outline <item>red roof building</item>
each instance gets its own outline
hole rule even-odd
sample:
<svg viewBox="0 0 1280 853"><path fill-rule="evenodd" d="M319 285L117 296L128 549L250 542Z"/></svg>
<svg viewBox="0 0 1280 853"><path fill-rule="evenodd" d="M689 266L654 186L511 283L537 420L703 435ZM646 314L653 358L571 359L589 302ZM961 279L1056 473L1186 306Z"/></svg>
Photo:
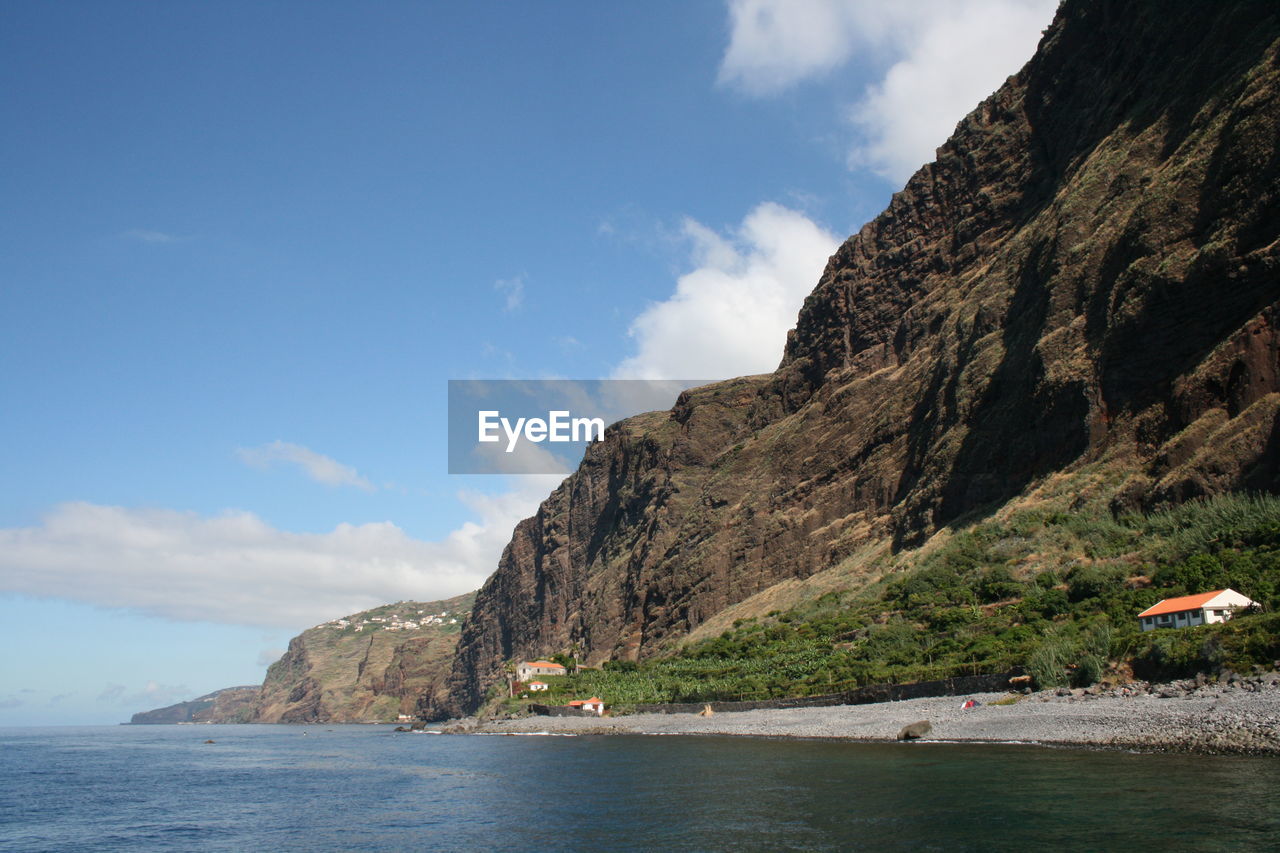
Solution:
<svg viewBox="0 0 1280 853"><path fill-rule="evenodd" d="M518 681L527 682L539 676L562 676L567 674L566 668L560 664L543 660L520 662L516 668L516 677Z"/></svg>
<svg viewBox="0 0 1280 853"><path fill-rule="evenodd" d="M1165 627L1187 627L1205 624L1221 623L1232 617L1236 611L1256 605L1254 601L1231 589L1225 589L1162 600L1138 615L1140 625L1144 631Z"/></svg>

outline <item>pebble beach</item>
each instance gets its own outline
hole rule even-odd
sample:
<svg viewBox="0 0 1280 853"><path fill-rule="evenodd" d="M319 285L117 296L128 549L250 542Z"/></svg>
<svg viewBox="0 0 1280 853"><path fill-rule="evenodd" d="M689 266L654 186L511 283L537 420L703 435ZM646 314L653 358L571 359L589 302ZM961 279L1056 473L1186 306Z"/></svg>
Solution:
<svg viewBox="0 0 1280 853"><path fill-rule="evenodd" d="M893 741L907 725L927 719L931 727L921 742L995 742L1221 754L1280 755L1280 675L1271 673L1224 682L1190 681L1106 689L1044 691L1028 694L992 693L917 699L876 704L697 714L638 714L598 717L558 717L536 716L456 724L447 731L486 734L564 734L727 735L769 737L830 738L858 741Z"/></svg>

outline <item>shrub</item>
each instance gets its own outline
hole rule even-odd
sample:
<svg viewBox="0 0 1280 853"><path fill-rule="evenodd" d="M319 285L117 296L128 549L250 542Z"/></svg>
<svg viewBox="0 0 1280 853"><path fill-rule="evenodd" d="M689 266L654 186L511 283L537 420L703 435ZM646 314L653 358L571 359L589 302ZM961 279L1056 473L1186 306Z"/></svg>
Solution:
<svg viewBox="0 0 1280 853"><path fill-rule="evenodd" d="M967 607L942 607L931 610L926 617L930 627L936 630L946 631L970 624L978 620L979 616L975 608Z"/></svg>
<svg viewBox="0 0 1280 853"><path fill-rule="evenodd" d="M1105 668L1105 663L1103 659L1094 654L1085 654L1080 660L1071 676L1071 682L1073 686L1086 687L1097 683L1101 678Z"/></svg>
<svg viewBox="0 0 1280 853"><path fill-rule="evenodd" d="M1051 633L1046 635L1029 658L1027 668L1039 688L1043 689L1066 686L1068 682L1067 670L1075 651L1071 643L1056 633Z"/></svg>
<svg viewBox="0 0 1280 853"><path fill-rule="evenodd" d="M1037 617L1049 619L1068 613L1070 608L1066 593L1061 590L1049 589L1026 596L1020 606L1020 611L1027 617Z"/></svg>
<svg viewBox="0 0 1280 853"><path fill-rule="evenodd" d="M1104 663L1110 657L1113 638L1113 631L1110 623L1105 617L1091 623L1084 631L1081 644L1086 654L1098 658Z"/></svg>
<svg viewBox="0 0 1280 853"><path fill-rule="evenodd" d="M1077 603L1093 598L1101 597L1110 590L1117 579L1112 573L1106 572L1094 566L1082 566L1072 570L1068 578L1067 598L1073 603Z"/></svg>
<svg viewBox="0 0 1280 853"><path fill-rule="evenodd" d="M1003 566L988 568L983 574L977 585L978 594L984 602L994 602L1022 595L1024 589L1023 585L1014 580L1008 569Z"/></svg>
<svg viewBox="0 0 1280 853"><path fill-rule="evenodd" d="M1148 516L1141 524L1147 531L1165 538L1165 558L1170 561L1180 561L1199 552L1215 552L1222 549L1264 545L1280 546L1280 497L1268 494L1232 493L1186 502L1175 507Z"/></svg>
<svg viewBox="0 0 1280 853"><path fill-rule="evenodd" d="M634 672L638 669L638 665L635 661L629 660L610 660L603 663L603 670L609 672Z"/></svg>
<svg viewBox="0 0 1280 853"><path fill-rule="evenodd" d="M1138 677L1151 681L1159 681L1192 675L1201 668L1198 651L1186 635L1198 632L1194 629L1154 630L1146 643L1132 658L1132 668Z"/></svg>

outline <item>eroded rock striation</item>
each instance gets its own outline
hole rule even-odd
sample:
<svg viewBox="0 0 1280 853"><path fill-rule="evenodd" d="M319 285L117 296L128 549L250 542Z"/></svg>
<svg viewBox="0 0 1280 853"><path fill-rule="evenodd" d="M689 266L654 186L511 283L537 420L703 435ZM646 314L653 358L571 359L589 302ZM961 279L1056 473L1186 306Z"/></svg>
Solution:
<svg viewBox="0 0 1280 853"><path fill-rule="evenodd" d="M687 391L672 410L628 419L588 450L581 467L517 528L494 574L480 592L453 659L448 701L429 704L435 717L473 711L508 659L576 649L587 663L650 656L724 608L779 583L829 570L876 542L908 547L968 513L1000 506L1049 474L1097 464L1113 472L1115 509L1143 508L1226 490L1280 488L1280 263L1280 8L1272 3L1132 3L1115 0L1067 0L1027 66L974 110L882 213L839 248L806 301L777 372Z"/></svg>
<svg viewBox="0 0 1280 853"><path fill-rule="evenodd" d="M309 629L292 640L286 653L269 668L248 721L268 723L367 722L394 721L402 714L416 717L420 702L439 702L445 695L446 681L460 629L475 593L431 603L404 601L336 619Z"/></svg>

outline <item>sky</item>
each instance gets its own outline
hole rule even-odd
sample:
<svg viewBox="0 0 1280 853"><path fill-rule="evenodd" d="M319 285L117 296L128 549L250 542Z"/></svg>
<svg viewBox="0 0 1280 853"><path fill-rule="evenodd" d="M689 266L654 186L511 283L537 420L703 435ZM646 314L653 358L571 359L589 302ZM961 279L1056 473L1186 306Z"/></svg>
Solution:
<svg viewBox="0 0 1280 853"><path fill-rule="evenodd" d="M1051 0L919 0L905 5L843 0L477 3L69 1L0 4L0 549L0 725L106 724L226 686L258 683L292 636L321 621L399 599L434 600L480 587L515 526L559 483L560 476L449 476L445 432L449 379L724 378L773 370L800 307L836 246L876 214L967 113L1029 59L1056 6Z"/></svg>

